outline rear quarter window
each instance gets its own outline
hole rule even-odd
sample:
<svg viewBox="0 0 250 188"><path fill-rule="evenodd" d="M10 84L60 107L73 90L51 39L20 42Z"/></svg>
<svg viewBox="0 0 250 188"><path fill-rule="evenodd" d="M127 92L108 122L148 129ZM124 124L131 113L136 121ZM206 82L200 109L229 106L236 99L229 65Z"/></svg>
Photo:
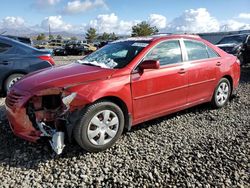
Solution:
<svg viewBox="0 0 250 188"><path fill-rule="evenodd" d="M4 53L8 51L12 46L5 43L0 42L0 53Z"/></svg>
<svg viewBox="0 0 250 188"><path fill-rule="evenodd" d="M218 52L216 52L211 48L207 46L207 51L210 59L211 58L215 58L220 56L216 53Z"/></svg>

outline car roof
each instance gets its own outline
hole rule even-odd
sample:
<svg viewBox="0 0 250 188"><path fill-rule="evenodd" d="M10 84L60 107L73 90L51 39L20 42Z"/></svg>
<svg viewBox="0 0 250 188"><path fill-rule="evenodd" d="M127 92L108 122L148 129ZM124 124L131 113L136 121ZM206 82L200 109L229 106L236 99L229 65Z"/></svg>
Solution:
<svg viewBox="0 0 250 188"><path fill-rule="evenodd" d="M15 46L16 46L28 49L35 50L33 49L36 49L31 46L26 44L14 39L1 35L0 36L0 40L10 45Z"/></svg>
<svg viewBox="0 0 250 188"><path fill-rule="evenodd" d="M22 45L24 44L12 38L10 38L6 36L0 35L0 40L3 40L1 41L11 44Z"/></svg>
<svg viewBox="0 0 250 188"><path fill-rule="evenodd" d="M198 35L190 34L157 34L159 35L155 35L143 37L130 37L125 39L121 39L113 42L113 43L117 42L132 41L133 41L150 42L158 40L176 39L183 38L198 40L202 38Z"/></svg>

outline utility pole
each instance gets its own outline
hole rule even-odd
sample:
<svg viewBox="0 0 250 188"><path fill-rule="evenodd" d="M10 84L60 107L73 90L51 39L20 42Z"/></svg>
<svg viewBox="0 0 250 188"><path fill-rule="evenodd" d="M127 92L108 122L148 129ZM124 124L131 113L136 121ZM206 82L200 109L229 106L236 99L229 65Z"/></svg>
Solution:
<svg viewBox="0 0 250 188"><path fill-rule="evenodd" d="M51 35L51 31L50 24L49 25L49 37Z"/></svg>

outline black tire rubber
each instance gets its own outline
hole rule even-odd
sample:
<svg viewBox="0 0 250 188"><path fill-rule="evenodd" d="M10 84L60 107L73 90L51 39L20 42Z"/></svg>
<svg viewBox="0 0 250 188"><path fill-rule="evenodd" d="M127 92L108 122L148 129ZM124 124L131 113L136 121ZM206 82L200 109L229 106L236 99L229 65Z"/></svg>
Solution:
<svg viewBox="0 0 250 188"><path fill-rule="evenodd" d="M18 77L22 77L25 75L23 74L18 73L10 75L5 81L4 84L4 91L7 93L9 90L8 86L11 80L13 80L13 79Z"/></svg>
<svg viewBox="0 0 250 188"><path fill-rule="evenodd" d="M226 105L229 100L232 93L232 86L230 82L227 78L222 78L217 85L214 91L211 103L213 108L217 108L215 109L221 108ZM217 100L216 99L216 94L219 87L222 82L223 84L223 82L227 83L229 87L229 95L226 101L223 105L218 104Z"/></svg>
<svg viewBox="0 0 250 188"><path fill-rule="evenodd" d="M114 145L115 143L121 135L123 131L124 127L124 121L125 123L123 111L120 108L120 107L113 103L108 101L100 101L95 103L94 103L86 108L84 112L82 117L79 120L75 126L73 131L73 135L77 143L85 150L91 152L99 152L107 149ZM108 109L114 111L118 117L119 121L120 124L116 135L110 142L106 144L101 146L97 146L91 143L87 135L87 131L89 123L94 115L100 111L105 110Z"/></svg>

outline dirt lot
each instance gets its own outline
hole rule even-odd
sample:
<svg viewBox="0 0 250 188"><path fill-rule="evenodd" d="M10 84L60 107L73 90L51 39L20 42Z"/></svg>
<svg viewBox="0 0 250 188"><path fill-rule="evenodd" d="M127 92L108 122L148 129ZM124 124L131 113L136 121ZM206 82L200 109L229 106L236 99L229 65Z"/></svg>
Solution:
<svg viewBox="0 0 250 188"><path fill-rule="evenodd" d="M87 153L74 144L67 146L62 156L54 156L47 145L38 145L26 142L14 136L11 131L4 114L3 98L0 102L0 187L74 187L78 185L79 187L114 186L118 187L122 186L131 187L145 186L160 187L164 186L169 187L250 187L250 67L244 67L242 71L241 83L237 94L226 107L218 110L211 109L209 104L199 106L178 113L141 124L123 135L115 146L104 152L95 154ZM62 64L79 59L79 57L54 57L57 63Z"/></svg>

